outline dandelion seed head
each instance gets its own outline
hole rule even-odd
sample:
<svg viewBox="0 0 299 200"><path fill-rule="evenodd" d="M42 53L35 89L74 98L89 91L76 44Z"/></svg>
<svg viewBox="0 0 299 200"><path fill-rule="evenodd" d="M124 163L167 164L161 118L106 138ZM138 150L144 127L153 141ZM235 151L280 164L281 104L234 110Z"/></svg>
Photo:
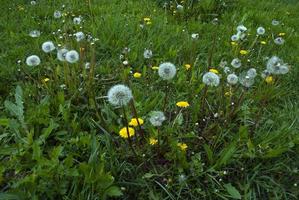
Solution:
<svg viewBox="0 0 299 200"><path fill-rule="evenodd" d="M79 42L85 39L85 34L84 33L80 31L81 32L78 32L74 34L77 42Z"/></svg>
<svg viewBox="0 0 299 200"><path fill-rule="evenodd" d="M36 55L32 55L26 58L26 64L29 66L38 66L39 65L41 61L39 57Z"/></svg>
<svg viewBox="0 0 299 200"><path fill-rule="evenodd" d="M255 68L251 68L247 71L247 75L251 78L255 78L257 76L257 72Z"/></svg>
<svg viewBox="0 0 299 200"><path fill-rule="evenodd" d="M242 32L242 33L247 31L247 28L243 25L239 25L236 30L238 31L236 32Z"/></svg>
<svg viewBox="0 0 299 200"><path fill-rule="evenodd" d="M39 37L41 33L39 33L41 32L37 30L33 30L31 31L30 31L29 35L34 38Z"/></svg>
<svg viewBox="0 0 299 200"><path fill-rule="evenodd" d="M73 18L73 22L76 26L77 25L81 24L82 18L80 17L75 17Z"/></svg>
<svg viewBox="0 0 299 200"><path fill-rule="evenodd" d="M272 56L267 62L267 71L271 73L272 74L280 74L280 69L283 64L284 64L283 61L283 60L276 56Z"/></svg>
<svg viewBox="0 0 299 200"><path fill-rule="evenodd" d="M209 86L218 86L220 82L220 79L218 75L212 72L208 72L204 74L202 79L203 83Z"/></svg>
<svg viewBox="0 0 299 200"><path fill-rule="evenodd" d="M232 85L234 85L238 83L238 76L234 74L229 74L227 77L227 82Z"/></svg>
<svg viewBox="0 0 299 200"><path fill-rule="evenodd" d="M231 63L231 65L235 68L240 68L242 64L240 59L238 58L234 58Z"/></svg>
<svg viewBox="0 0 299 200"><path fill-rule="evenodd" d="M150 117L149 119L150 123L154 126L161 126L162 124L166 119L166 118L163 112L161 111L153 111L150 113Z"/></svg>
<svg viewBox="0 0 299 200"><path fill-rule="evenodd" d="M110 88L108 92L108 99L109 103L115 106L124 106L128 104L129 102L133 97L132 92L130 88L124 85L120 84L119 84Z"/></svg>
<svg viewBox="0 0 299 200"><path fill-rule="evenodd" d="M195 40L199 38L199 34L197 33L192 33L191 36L191 38Z"/></svg>
<svg viewBox="0 0 299 200"><path fill-rule="evenodd" d="M274 19L273 21L272 19L272 25L275 26L279 25L281 23L279 21Z"/></svg>
<svg viewBox="0 0 299 200"><path fill-rule="evenodd" d="M57 56L58 60L63 61L65 61L66 54L68 51L68 49L64 48L60 49L57 51Z"/></svg>
<svg viewBox="0 0 299 200"><path fill-rule="evenodd" d="M169 62L165 62L165 63L160 64L158 71L159 76L163 79L166 80L171 80L176 74L176 69L175 65Z"/></svg>
<svg viewBox="0 0 299 200"><path fill-rule="evenodd" d="M65 55L65 60L70 63L76 63L79 59L79 53L75 50L72 50L68 51Z"/></svg>
<svg viewBox="0 0 299 200"><path fill-rule="evenodd" d="M53 42L51 41L47 41L42 44L42 49L45 53L49 53L54 50L55 50L55 46Z"/></svg>
<svg viewBox="0 0 299 200"><path fill-rule="evenodd" d="M153 55L152 51L148 49L145 49L144 53L143 54L144 58L146 59L150 59Z"/></svg>
<svg viewBox="0 0 299 200"><path fill-rule="evenodd" d="M257 34L260 35L264 35L265 33L265 28L263 27L258 27L257 30Z"/></svg>
<svg viewBox="0 0 299 200"><path fill-rule="evenodd" d="M282 37L278 37L274 39L274 43L278 45L282 45L286 42L285 41Z"/></svg>
<svg viewBox="0 0 299 200"><path fill-rule="evenodd" d="M247 88L251 87L254 83L254 78L249 77L247 74L247 71L246 73L242 73L239 77L239 80L240 84Z"/></svg>
<svg viewBox="0 0 299 200"><path fill-rule="evenodd" d="M54 17L54 18L58 19L59 17L60 19L62 15L60 11L56 10L53 15Z"/></svg>
<svg viewBox="0 0 299 200"><path fill-rule="evenodd" d="M240 39L239 35L235 34L231 36L231 41L234 41L235 42L239 40Z"/></svg>

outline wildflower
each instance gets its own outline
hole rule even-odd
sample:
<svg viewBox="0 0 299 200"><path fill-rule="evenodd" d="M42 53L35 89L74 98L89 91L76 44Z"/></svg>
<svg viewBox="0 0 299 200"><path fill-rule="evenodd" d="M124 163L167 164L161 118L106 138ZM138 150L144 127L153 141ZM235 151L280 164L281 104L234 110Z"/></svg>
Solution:
<svg viewBox="0 0 299 200"><path fill-rule="evenodd" d="M237 27L237 31L240 32L246 32L247 30L247 29L244 25L240 25Z"/></svg>
<svg viewBox="0 0 299 200"><path fill-rule="evenodd" d="M247 73L244 73L240 75L239 80L239 81L241 84L242 85L245 87L249 88L250 87L254 84L254 78L248 76Z"/></svg>
<svg viewBox="0 0 299 200"><path fill-rule="evenodd" d="M65 61L66 54L68 51L68 49L64 48L60 49L57 51L57 56L58 60L63 61Z"/></svg>
<svg viewBox="0 0 299 200"><path fill-rule="evenodd" d="M26 58L26 64L29 66L38 66L39 65L41 61L39 57L36 55L32 55Z"/></svg>
<svg viewBox="0 0 299 200"><path fill-rule="evenodd" d="M129 128L125 127L123 128L119 131L119 135L123 138L128 139L126 138L131 137L135 135L135 130L133 128L129 127L127 127Z"/></svg>
<svg viewBox="0 0 299 200"><path fill-rule="evenodd" d="M285 41L282 37L276 37L278 38L274 39L274 43L278 45L283 45Z"/></svg>
<svg viewBox="0 0 299 200"><path fill-rule="evenodd" d="M108 92L108 100L112 105L117 106L124 106L128 104L129 102L133 97L131 89L124 85L120 84L119 84L110 88Z"/></svg>
<svg viewBox="0 0 299 200"><path fill-rule="evenodd" d="M191 65L189 64L185 64L184 66L186 70L189 70L191 67Z"/></svg>
<svg viewBox="0 0 299 200"><path fill-rule="evenodd" d="M266 83L271 84L273 83L273 77L271 76L267 76L265 79Z"/></svg>
<svg viewBox="0 0 299 200"><path fill-rule="evenodd" d="M39 37L41 33L39 33L41 32L37 30L33 30L31 31L30 31L29 35L34 38Z"/></svg>
<svg viewBox="0 0 299 200"><path fill-rule="evenodd" d="M274 56L270 58L267 62L267 71L271 73L272 74L284 74L288 72L288 68L287 64L284 63L282 59L281 59L276 56Z"/></svg>
<svg viewBox="0 0 299 200"><path fill-rule="evenodd" d="M240 50L240 54L243 55L247 55L249 52L250 51L244 50Z"/></svg>
<svg viewBox="0 0 299 200"><path fill-rule="evenodd" d="M143 75L141 73L137 72L136 72L133 74L134 78L139 78Z"/></svg>
<svg viewBox="0 0 299 200"><path fill-rule="evenodd" d="M225 68L227 65L227 61L222 59L220 63L219 62L219 66L222 68Z"/></svg>
<svg viewBox="0 0 299 200"><path fill-rule="evenodd" d="M55 48L55 47L52 41L47 41L43 43L42 46L42 50L46 53L48 53L56 49Z"/></svg>
<svg viewBox="0 0 299 200"><path fill-rule="evenodd" d="M57 18L55 19L60 18L61 18L62 15L60 11L56 10L54 13L54 18Z"/></svg>
<svg viewBox="0 0 299 200"><path fill-rule="evenodd" d="M227 82L232 85L234 85L238 83L238 76L234 74L229 74L227 77Z"/></svg>
<svg viewBox="0 0 299 200"><path fill-rule="evenodd" d="M143 125L144 124L144 120L142 118L138 118L138 120L137 122L137 118L132 118L130 122L129 123L130 126L136 127L140 125ZM139 121L139 125L138 123Z"/></svg>
<svg viewBox="0 0 299 200"><path fill-rule="evenodd" d="M187 144L183 143L178 143L177 145L181 150L182 151L186 151L188 147Z"/></svg>
<svg viewBox="0 0 299 200"><path fill-rule="evenodd" d="M218 86L220 82L220 80L219 76L212 72L208 72L203 75L203 80L202 78L203 83L209 86Z"/></svg>
<svg viewBox="0 0 299 200"><path fill-rule="evenodd" d="M240 39L238 35L236 34L231 36L231 40L234 42L238 41Z"/></svg>
<svg viewBox="0 0 299 200"><path fill-rule="evenodd" d="M219 71L216 69L213 68L209 69L209 72L216 73L214 74L219 74Z"/></svg>
<svg viewBox="0 0 299 200"><path fill-rule="evenodd" d="M146 59L150 59L153 55L152 51L148 49L145 49L144 53L143 54L144 58Z"/></svg>
<svg viewBox="0 0 299 200"><path fill-rule="evenodd" d="M231 73L231 69L229 67L225 67L224 70L225 75L226 74Z"/></svg>
<svg viewBox="0 0 299 200"><path fill-rule="evenodd" d="M257 30L257 34L260 35L264 35L265 33L265 28L261 27L258 27Z"/></svg>
<svg viewBox="0 0 299 200"><path fill-rule="evenodd" d="M231 63L231 65L235 68L240 68L242 64L240 59L236 58L234 58Z"/></svg>
<svg viewBox="0 0 299 200"><path fill-rule="evenodd" d="M166 80L171 80L176 74L176 69L175 65L169 62L165 62L165 63L160 64L158 71L159 76L163 79Z"/></svg>
<svg viewBox="0 0 299 200"><path fill-rule="evenodd" d="M194 40L199 38L199 34L197 33L192 33L191 36L192 40L193 38Z"/></svg>
<svg viewBox="0 0 299 200"><path fill-rule="evenodd" d="M231 44L233 46L237 46L239 44L236 42L232 41Z"/></svg>
<svg viewBox="0 0 299 200"><path fill-rule="evenodd" d="M274 19L273 21L272 19L272 25L275 26L279 25L281 23L279 21Z"/></svg>
<svg viewBox="0 0 299 200"><path fill-rule="evenodd" d="M287 34L283 32L282 32L277 35L281 36L285 36Z"/></svg>
<svg viewBox="0 0 299 200"><path fill-rule="evenodd" d="M150 117L149 119L150 123L154 126L161 126L162 124L166 119L166 118L163 112L159 111L153 111L150 113Z"/></svg>
<svg viewBox="0 0 299 200"><path fill-rule="evenodd" d="M177 10L181 12L182 10L183 12L184 7L182 5L178 4L177 6Z"/></svg>
<svg viewBox="0 0 299 200"><path fill-rule="evenodd" d="M150 138L149 140L149 144L152 145L156 145L158 142L158 140L154 138Z"/></svg>
<svg viewBox="0 0 299 200"><path fill-rule="evenodd" d="M153 66L152 69L154 70L158 70L160 68L157 66Z"/></svg>
<svg viewBox="0 0 299 200"><path fill-rule="evenodd" d="M224 95L227 97L228 97L232 96L232 92L231 91L227 91L227 93L226 91Z"/></svg>
<svg viewBox="0 0 299 200"><path fill-rule="evenodd" d="M151 19L148 17L147 17L143 18L143 19L146 25L148 25L152 24Z"/></svg>
<svg viewBox="0 0 299 200"><path fill-rule="evenodd" d="M260 43L264 45L266 45L266 41L261 41Z"/></svg>
<svg viewBox="0 0 299 200"><path fill-rule="evenodd" d="M70 63L75 63L79 60L79 56L78 52L74 50L71 50L67 52L65 56L65 60Z"/></svg>
<svg viewBox="0 0 299 200"><path fill-rule="evenodd" d="M76 38L77 43L78 42L82 40L84 40L85 36L86 35L82 32L78 32L74 34Z"/></svg>
<svg viewBox="0 0 299 200"><path fill-rule="evenodd" d="M75 17L74 19L73 17L73 22L75 25L79 25L81 23L82 19L81 17Z"/></svg>
<svg viewBox="0 0 299 200"><path fill-rule="evenodd" d="M41 81L44 83L47 83L50 79L49 78L45 78Z"/></svg>
<svg viewBox="0 0 299 200"><path fill-rule="evenodd" d="M186 101L179 101L181 102L177 102L176 105L179 107L184 108L189 107L189 103Z"/></svg>
<svg viewBox="0 0 299 200"><path fill-rule="evenodd" d="M257 75L256 69L255 68L251 68L247 71L247 75L252 78L255 78Z"/></svg>

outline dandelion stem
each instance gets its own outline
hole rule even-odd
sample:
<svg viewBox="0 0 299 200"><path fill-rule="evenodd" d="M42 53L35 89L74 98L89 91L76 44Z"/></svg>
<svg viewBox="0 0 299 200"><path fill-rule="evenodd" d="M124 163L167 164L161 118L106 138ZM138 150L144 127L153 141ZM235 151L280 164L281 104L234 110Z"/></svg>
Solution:
<svg viewBox="0 0 299 200"><path fill-rule="evenodd" d="M128 121L125 108L126 107L122 106L123 114L124 123L125 125L128 138L128 142L131 149L133 153L137 158L138 156L134 148L133 147L131 138L129 132Z"/></svg>

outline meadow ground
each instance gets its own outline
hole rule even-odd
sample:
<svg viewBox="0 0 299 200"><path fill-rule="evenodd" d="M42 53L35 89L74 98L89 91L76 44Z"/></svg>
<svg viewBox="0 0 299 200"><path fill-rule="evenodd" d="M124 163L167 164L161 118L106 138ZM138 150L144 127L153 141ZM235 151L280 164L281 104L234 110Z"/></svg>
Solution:
<svg viewBox="0 0 299 200"><path fill-rule="evenodd" d="M19 0L2 0L0 6L0 161L0 199L80 199L84 200L125 199L177 200L182 199L252 199L261 200L283 199L290 200L299 198L299 108L298 104L299 48L299 2L295 0L196 0L175 1L153 0L88 0L84 1L40 0L35 1Z"/></svg>

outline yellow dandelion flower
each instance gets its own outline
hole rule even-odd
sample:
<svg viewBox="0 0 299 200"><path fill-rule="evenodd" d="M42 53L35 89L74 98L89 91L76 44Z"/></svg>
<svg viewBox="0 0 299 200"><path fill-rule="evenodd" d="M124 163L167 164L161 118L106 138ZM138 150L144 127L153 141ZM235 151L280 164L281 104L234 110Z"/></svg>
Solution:
<svg viewBox="0 0 299 200"><path fill-rule="evenodd" d="M184 66L186 70L189 70L191 67L191 65L189 64L185 64Z"/></svg>
<svg viewBox="0 0 299 200"><path fill-rule="evenodd" d="M189 106L189 103L186 101L182 101L178 102L175 104L179 107L185 108Z"/></svg>
<svg viewBox="0 0 299 200"><path fill-rule="evenodd" d="M157 66L153 66L152 69L154 70L158 70L160 68Z"/></svg>
<svg viewBox="0 0 299 200"><path fill-rule="evenodd" d="M233 46L237 46L239 44L236 42L232 41L231 44Z"/></svg>
<svg viewBox="0 0 299 200"><path fill-rule="evenodd" d="M240 50L240 54L243 55L247 55L249 52L250 51L244 50Z"/></svg>
<svg viewBox="0 0 299 200"><path fill-rule="evenodd" d="M177 145L182 151L186 151L188 147L187 144L183 143L178 143Z"/></svg>
<svg viewBox="0 0 299 200"><path fill-rule="evenodd" d="M136 72L133 74L134 78L139 78L143 75L141 73L137 72Z"/></svg>
<svg viewBox="0 0 299 200"><path fill-rule="evenodd" d="M147 25L151 25L153 23L151 21L147 21L146 23Z"/></svg>
<svg viewBox="0 0 299 200"><path fill-rule="evenodd" d="M232 96L232 92L231 91L227 91L227 93L226 91L224 95L227 97L228 97Z"/></svg>
<svg viewBox="0 0 299 200"><path fill-rule="evenodd" d="M261 41L260 43L264 45L268 44L265 42L267 41Z"/></svg>
<svg viewBox="0 0 299 200"><path fill-rule="evenodd" d="M42 80L44 84L45 83L47 82L51 79L48 78L46 78Z"/></svg>
<svg viewBox="0 0 299 200"><path fill-rule="evenodd" d="M209 69L209 72L216 73L214 74L219 74L219 71L216 69L213 68Z"/></svg>
<svg viewBox="0 0 299 200"><path fill-rule="evenodd" d="M130 126L137 127L138 125L138 121L140 125L144 124L144 120L140 118L139 117L137 122L137 118L132 118L130 122L129 123Z"/></svg>
<svg viewBox="0 0 299 200"><path fill-rule="evenodd" d="M265 80L267 82L265 83L272 84L273 82L273 77L271 76L267 76Z"/></svg>
<svg viewBox="0 0 299 200"><path fill-rule="evenodd" d="M154 138L150 138L149 140L149 144L152 145L156 145L158 142L158 140Z"/></svg>
<svg viewBox="0 0 299 200"><path fill-rule="evenodd" d="M135 130L134 129L130 127L128 129L128 133L127 131L127 127L122 128L119 132L119 135L123 138L128 138L128 134L129 136L130 137L131 137L135 135Z"/></svg>
<svg viewBox="0 0 299 200"><path fill-rule="evenodd" d="M142 19L146 22L150 21L151 20L150 17L145 17Z"/></svg>
<svg viewBox="0 0 299 200"><path fill-rule="evenodd" d="M282 32L277 35L281 36L285 36L287 34L283 32Z"/></svg>

